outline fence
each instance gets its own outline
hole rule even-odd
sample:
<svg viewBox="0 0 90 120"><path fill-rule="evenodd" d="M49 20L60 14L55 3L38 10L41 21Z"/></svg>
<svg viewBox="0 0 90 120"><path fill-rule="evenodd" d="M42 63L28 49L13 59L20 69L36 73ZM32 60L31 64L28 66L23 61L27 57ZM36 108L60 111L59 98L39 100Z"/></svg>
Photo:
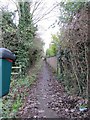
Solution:
<svg viewBox="0 0 90 120"><path fill-rule="evenodd" d="M47 58L46 60L49 65L56 71L57 71L57 57L55 56L53 57Z"/></svg>
<svg viewBox="0 0 90 120"><path fill-rule="evenodd" d="M16 67L12 67L12 71L17 71L15 72L10 73L13 75L17 75L21 74L22 70L21 71L21 66L17 67L19 66L14 66Z"/></svg>

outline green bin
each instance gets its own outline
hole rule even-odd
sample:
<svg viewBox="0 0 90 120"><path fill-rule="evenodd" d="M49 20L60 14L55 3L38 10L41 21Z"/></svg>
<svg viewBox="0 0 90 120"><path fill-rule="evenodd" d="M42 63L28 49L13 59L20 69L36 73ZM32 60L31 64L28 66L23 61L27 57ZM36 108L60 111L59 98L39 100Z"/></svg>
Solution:
<svg viewBox="0 0 90 120"><path fill-rule="evenodd" d="M0 48L0 97L4 96L4 95L8 94L10 86L10 80L11 74L12 62L15 61L15 57L16 59L15 55L16 54L14 54L10 51L9 50L4 48Z"/></svg>

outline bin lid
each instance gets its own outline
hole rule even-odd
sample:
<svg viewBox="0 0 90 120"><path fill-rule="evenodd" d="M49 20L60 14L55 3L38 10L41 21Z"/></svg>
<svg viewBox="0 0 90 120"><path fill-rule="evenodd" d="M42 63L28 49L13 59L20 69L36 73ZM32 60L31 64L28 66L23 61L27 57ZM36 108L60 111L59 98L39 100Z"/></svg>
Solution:
<svg viewBox="0 0 90 120"><path fill-rule="evenodd" d="M9 50L5 48L0 48L0 59L10 59L14 61L15 61L16 57L15 54L14 54Z"/></svg>

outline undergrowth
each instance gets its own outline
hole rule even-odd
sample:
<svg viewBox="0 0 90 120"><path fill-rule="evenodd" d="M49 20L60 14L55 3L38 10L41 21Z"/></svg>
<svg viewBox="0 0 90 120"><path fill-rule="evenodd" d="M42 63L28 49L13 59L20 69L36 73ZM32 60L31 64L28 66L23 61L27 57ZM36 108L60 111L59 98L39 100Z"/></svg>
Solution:
<svg viewBox="0 0 90 120"><path fill-rule="evenodd" d="M27 75L17 79L12 79L11 82L10 87L10 91L8 95L7 95L2 98L2 118L12 118L16 117L16 115L18 112L20 108L24 103L26 98L29 94L29 91L31 86L35 81L40 70L42 65L41 62L37 62L33 68L31 68L30 73L27 74Z"/></svg>

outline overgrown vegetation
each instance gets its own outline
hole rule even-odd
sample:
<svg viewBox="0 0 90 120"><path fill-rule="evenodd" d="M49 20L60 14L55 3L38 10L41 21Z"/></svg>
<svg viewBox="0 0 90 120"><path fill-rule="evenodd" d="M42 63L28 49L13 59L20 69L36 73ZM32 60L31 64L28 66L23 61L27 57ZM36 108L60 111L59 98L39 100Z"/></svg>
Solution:
<svg viewBox="0 0 90 120"><path fill-rule="evenodd" d="M35 26L32 19L32 15L30 12L30 2L18 2L18 10L17 10L13 12L8 11L10 10L4 9L3 8L0 10L2 13L2 21L0 25L2 30L2 39L0 39L2 43L2 47L4 47L10 50L15 53L16 57L16 60L13 66L21 66L21 70L22 70L21 74L17 79L16 75L15 77L12 76L11 82L10 91L8 95L3 97L3 101L0 102L4 103L2 105L2 117L5 118L11 118L16 117L16 115L19 109L23 104L25 101L27 95L28 97L30 87L36 79L38 73L41 67L41 58L43 55L43 46L44 44L40 37L36 32L38 29L36 25ZM15 24L15 15L17 12L18 11L19 11L19 20L17 24ZM28 73L30 68L31 68L31 70L30 73ZM33 67L33 70L32 68Z"/></svg>
<svg viewBox="0 0 90 120"><path fill-rule="evenodd" d="M90 7L89 9L89 3L85 2L62 2L64 3L60 3L60 13L62 13L59 18L59 22L58 24L60 27L60 31L56 36L58 37L59 41L57 41L57 44L56 48L58 51L57 50L57 55L59 71L59 78L63 83L65 86L66 90L70 93L76 94L78 95L86 98L90 93L89 90L90 88L89 83L90 79L88 75L89 69L90 63L87 62L90 61L89 56L89 44L90 40L88 38L88 16ZM55 39L52 40L55 41ZM54 44L55 46L56 44L56 43ZM49 51L51 49L50 47ZM90 99L87 100L90 101ZM88 91L87 90L88 87ZM88 92L88 95L87 94Z"/></svg>
<svg viewBox="0 0 90 120"><path fill-rule="evenodd" d="M38 61L35 65L35 66L31 68L30 73L29 71L28 75L22 77L17 79L16 80L12 78L11 82L10 91L8 95L3 97L3 101L0 102L3 103L2 106L2 117L5 118L13 118L15 117L16 119L18 111L21 107L22 107L25 102L26 96L30 95L29 94L29 90L31 86L35 81L37 77L37 75L39 72L42 65L42 63L41 65L42 61Z"/></svg>
<svg viewBox="0 0 90 120"><path fill-rule="evenodd" d="M49 49L47 49L46 54L47 57L55 56L57 53L57 45L59 41L58 37L56 35L52 35L52 41L50 45L49 44Z"/></svg>
<svg viewBox="0 0 90 120"><path fill-rule="evenodd" d="M89 22L88 17L88 13L90 6L85 2L81 2L78 0L78 2L72 2L61 2L59 7L60 11L59 21L58 24L60 28L60 30L57 35L52 35L52 43L50 44L50 48L48 49L46 53L47 57L53 56L57 56L58 64L58 72L59 78L63 83L66 89L69 93L73 93L88 99L88 106L90 109L90 41L88 37L88 24ZM39 70L41 65L40 64L36 67L34 71L32 70L31 74L28 76L27 74L28 68L35 64L35 62L41 58L43 54L43 43L40 38L39 35L35 32L39 29L38 28L36 24L41 19L43 19L44 15L47 15L51 10L55 8L55 6L37 19L35 22L33 19L33 17L35 10L41 3L41 1L34 4L34 8L35 8L32 13L30 8L31 6L31 2L25 2L19 2L18 4L18 8L15 12L11 12L7 10L1 9L2 15L2 23L0 23L0 24L2 31L2 46L9 49L13 52L15 53L17 58L15 63L13 64L16 66L21 66L22 70L22 73L21 78L16 79L12 79L10 92L7 96L3 97L3 117L6 118L11 117L16 117L17 112L22 105L25 98L28 94L29 92L29 88L33 83L36 79L38 71ZM17 25L14 23L15 17L15 15L18 10L19 17L19 21Z"/></svg>
<svg viewBox="0 0 90 120"><path fill-rule="evenodd" d="M40 37L36 34L37 28L38 27L34 26L31 13L30 12L30 3L28 2L19 2L18 5L20 9L17 11L21 11L19 13L19 21L18 25L14 24L14 22L13 22L15 18L14 19L15 13L16 12L10 12L7 10L2 10L2 26L1 24L2 30L2 36L3 40L2 43L3 41L2 47L8 48L9 49L16 54L16 58L17 57L15 65L18 66L20 66L21 64L22 70L22 74L25 74L28 67L30 67L36 60L42 56L43 48L43 42L42 42ZM36 43L34 42L35 40L38 41L39 44L37 46L39 47L36 47Z"/></svg>

